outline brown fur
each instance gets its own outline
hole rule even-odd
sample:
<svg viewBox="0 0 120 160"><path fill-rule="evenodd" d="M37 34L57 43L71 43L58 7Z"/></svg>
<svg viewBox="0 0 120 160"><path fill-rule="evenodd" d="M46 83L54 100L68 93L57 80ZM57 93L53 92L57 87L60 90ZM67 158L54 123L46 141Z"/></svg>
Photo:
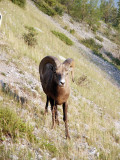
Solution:
<svg viewBox="0 0 120 160"><path fill-rule="evenodd" d="M67 110L68 106L67 101L69 97L70 92L69 77L69 70L70 72L72 68L73 70L74 65L74 61L72 59L68 59L66 60L62 63L60 63L56 57L48 56L44 58L43 58L41 62L40 63L39 70L41 82L43 89L47 97L47 99L45 109L45 115L48 111L48 105L49 101L51 105L52 117L52 127L53 129L55 125L55 121L58 125L59 123L57 109L57 105L63 105L63 119L65 123L65 128L66 138L70 138L68 130L67 119ZM74 75L73 73L72 75Z"/></svg>

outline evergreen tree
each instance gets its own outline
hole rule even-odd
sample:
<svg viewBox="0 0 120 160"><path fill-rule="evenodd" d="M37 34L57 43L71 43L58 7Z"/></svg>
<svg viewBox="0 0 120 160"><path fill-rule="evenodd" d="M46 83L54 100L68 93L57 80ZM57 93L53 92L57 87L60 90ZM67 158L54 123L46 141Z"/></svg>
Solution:
<svg viewBox="0 0 120 160"><path fill-rule="evenodd" d="M117 18L117 22L116 26L120 28L120 0L119 0L118 5L118 7Z"/></svg>
<svg viewBox="0 0 120 160"><path fill-rule="evenodd" d="M78 20L85 21L86 17L87 19L88 11L88 0L75 0L74 3L73 12L72 10L72 15Z"/></svg>
<svg viewBox="0 0 120 160"><path fill-rule="evenodd" d="M74 2L74 0L58 0L59 2L67 7L68 14L70 14L71 9L72 10Z"/></svg>
<svg viewBox="0 0 120 160"><path fill-rule="evenodd" d="M98 7L98 1L100 0L90 0L90 2L88 4L88 13L87 20L88 24L92 27L94 24L98 24L97 23L100 19L100 11Z"/></svg>
<svg viewBox="0 0 120 160"><path fill-rule="evenodd" d="M105 0L101 0L100 8L101 14L101 18L106 22L104 23L112 22L113 18L112 14L113 15L115 15L116 9L115 10L114 0L107 0L109 1Z"/></svg>

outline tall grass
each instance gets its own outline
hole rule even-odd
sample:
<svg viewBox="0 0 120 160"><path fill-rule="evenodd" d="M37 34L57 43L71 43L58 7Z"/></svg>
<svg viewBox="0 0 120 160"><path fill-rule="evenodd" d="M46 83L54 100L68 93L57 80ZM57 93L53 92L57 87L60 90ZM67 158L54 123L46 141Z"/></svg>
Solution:
<svg viewBox="0 0 120 160"><path fill-rule="evenodd" d="M1 128L0 133L0 139L2 140L4 136L8 136L12 138L14 140L19 137L24 137L26 135L29 140L30 140L31 142L34 137L32 131L33 133L33 128L21 120L17 114L11 109L10 109L7 107L3 108L5 107L0 106L0 130Z"/></svg>

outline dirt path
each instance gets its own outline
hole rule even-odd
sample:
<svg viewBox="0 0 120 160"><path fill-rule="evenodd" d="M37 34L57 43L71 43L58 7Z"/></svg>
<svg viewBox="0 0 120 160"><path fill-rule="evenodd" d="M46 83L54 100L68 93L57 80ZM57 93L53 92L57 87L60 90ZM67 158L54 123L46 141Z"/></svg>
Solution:
<svg viewBox="0 0 120 160"><path fill-rule="evenodd" d="M63 33L71 39L74 43L75 47L79 48L80 52L80 54L83 53L81 54L86 55L86 58L93 63L99 68L106 73L107 76L105 77L107 78L115 85L117 85L120 89L120 70L119 70L113 65L108 62L105 61L99 57L93 54L93 52L89 49L80 43L79 42L77 39L78 38L76 38L66 30L62 28L62 26L56 21L51 17L45 14L38 9L38 13L39 12L45 16L48 20L49 21L50 21ZM34 8L35 7L36 8L34 4L29 0L28 1L28 3L32 4Z"/></svg>

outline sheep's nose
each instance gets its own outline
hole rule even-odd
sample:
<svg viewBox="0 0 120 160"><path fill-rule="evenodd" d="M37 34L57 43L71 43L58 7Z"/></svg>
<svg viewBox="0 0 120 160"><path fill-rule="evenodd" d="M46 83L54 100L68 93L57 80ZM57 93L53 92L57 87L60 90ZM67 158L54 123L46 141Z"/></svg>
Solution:
<svg viewBox="0 0 120 160"><path fill-rule="evenodd" d="M64 82L60 82L61 86L62 85L66 84Z"/></svg>
<svg viewBox="0 0 120 160"><path fill-rule="evenodd" d="M61 79L60 84L62 86L66 85L65 84L65 79Z"/></svg>

